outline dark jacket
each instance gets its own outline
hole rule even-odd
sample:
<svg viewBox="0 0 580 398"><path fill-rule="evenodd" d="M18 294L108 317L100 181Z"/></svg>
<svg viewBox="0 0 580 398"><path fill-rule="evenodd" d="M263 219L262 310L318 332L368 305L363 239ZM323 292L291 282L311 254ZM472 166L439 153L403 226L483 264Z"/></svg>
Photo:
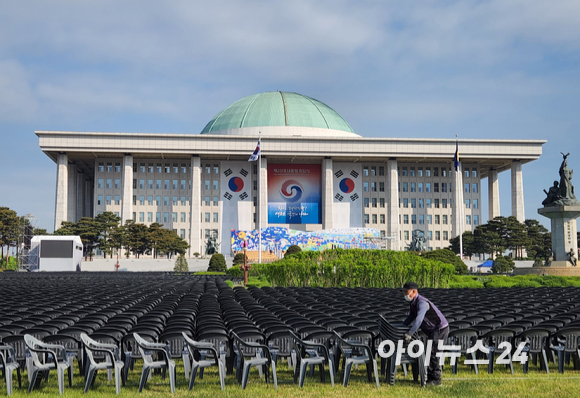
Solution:
<svg viewBox="0 0 580 398"><path fill-rule="evenodd" d="M417 295L410 304L410 313L403 323L408 326L412 321L412 325L409 334L415 333L418 330L419 326L428 337L434 332L448 326L448 322L444 316L432 302L419 294Z"/></svg>

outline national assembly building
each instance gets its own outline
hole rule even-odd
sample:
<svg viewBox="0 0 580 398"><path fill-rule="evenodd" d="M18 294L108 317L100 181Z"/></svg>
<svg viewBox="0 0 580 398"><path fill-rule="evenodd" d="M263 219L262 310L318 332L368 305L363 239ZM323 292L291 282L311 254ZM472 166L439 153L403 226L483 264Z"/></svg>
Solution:
<svg viewBox="0 0 580 398"><path fill-rule="evenodd" d="M252 95L238 100L215 115L199 134L159 134L51 131L36 131L41 150L56 163L55 231L64 220L73 222L108 211L126 220L149 225L155 222L173 230L190 244L190 254L203 253L209 236L218 241L220 253L231 255L240 232L249 237L259 225L272 236L321 234L347 235L353 231L372 231L393 250L406 250L416 232L424 236L429 250L448 247L450 239L464 231L472 230L483 221L481 183L488 183L488 219L500 216L498 173L511 171L511 215L524 222L524 202L522 165L539 158L544 140L436 139L365 137L354 130L339 114L326 104L301 94L277 91ZM248 161L260 139L261 163ZM460 171L455 170L453 158L458 147Z"/></svg>

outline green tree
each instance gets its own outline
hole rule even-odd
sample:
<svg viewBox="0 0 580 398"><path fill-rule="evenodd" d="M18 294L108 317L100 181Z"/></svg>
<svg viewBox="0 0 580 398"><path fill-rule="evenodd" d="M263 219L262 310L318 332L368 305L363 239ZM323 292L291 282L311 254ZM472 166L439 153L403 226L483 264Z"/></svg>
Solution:
<svg viewBox="0 0 580 398"><path fill-rule="evenodd" d="M186 259L184 255L180 254L177 258L175 262L174 272L188 272L188 264Z"/></svg>
<svg viewBox="0 0 580 398"><path fill-rule="evenodd" d="M128 220L125 222L125 226L127 233L127 244L128 250L134 254L138 259L142 255L151 250L151 242L149 238L149 228L143 224L137 224L132 220Z"/></svg>
<svg viewBox="0 0 580 398"><path fill-rule="evenodd" d="M468 268L461 258L460 258L452 251L448 249L437 249L439 250L428 251L421 254L422 257L433 260L440 261L444 263L453 265L455 268L455 272L459 275L468 273Z"/></svg>
<svg viewBox="0 0 580 398"><path fill-rule="evenodd" d="M526 248L528 255L536 259L540 258L544 259L548 258L551 251L551 236L547 229L536 220L532 219L527 219L525 222L527 233L529 240ZM550 238L546 240L546 235Z"/></svg>
<svg viewBox="0 0 580 398"><path fill-rule="evenodd" d="M224 254L217 253L212 255L210 259L209 264L207 271L210 272L226 272L227 268L225 259L223 255Z"/></svg>
<svg viewBox="0 0 580 398"><path fill-rule="evenodd" d="M492 273L510 273L515 269L515 265L513 260L511 257L507 256L498 256L494 261L492 267Z"/></svg>
<svg viewBox="0 0 580 398"><path fill-rule="evenodd" d="M10 254L9 256L10 247L16 245L18 235L19 223L19 219L16 212L6 207L0 207L0 245L1 249L0 268L4 266L4 246L7 246L6 264L9 264Z"/></svg>
<svg viewBox="0 0 580 398"><path fill-rule="evenodd" d="M298 253L302 251L300 247L297 245L292 245L290 246L289 246L284 255L284 257L285 257Z"/></svg>
<svg viewBox="0 0 580 398"><path fill-rule="evenodd" d="M520 223L515 216L511 216L506 219L506 245L508 249L512 250L515 254L515 258L523 259L523 251L525 247L529 245L530 239L528 236L527 227L525 223Z"/></svg>
<svg viewBox="0 0 580 398"><path fill-rule="evenodd" d="M99 225L93 218L87 217L83 217L76 223L76 227L73 234L80 236L83 245L84 257L89 257L92 259L94 249L97 245L99 241Z"/></svg>
<svg viewBox="0 0 580 398"><path fill-rule="evenodd" d="M233 265L240 265L244 264L244 254L243 252L239 252L235 254L233 261ZM247 261L247 256L245 256L246 258Z"/></svg>
<svg viewBox="0 0 580 398"><path fill-rule="evenodd" d="M475 237L471 231L466 231L462 234L463 246L463 255L470 258L477 252L475 244ZM459 236L454 237L449 240L450 243L449 250L453 251L456 255L460 253L460 247Z"/></svg>
<svg viewBox="0 0 580 398"><path fill-rule="evenodd" d="M121 218L113 213L111 212L105 212L96 216L94 220L98 224L99 236L98 246L104 254L104 258L108 253L112 259L112 249L114 248L113 235L114 231L118 228Z"/></svg>

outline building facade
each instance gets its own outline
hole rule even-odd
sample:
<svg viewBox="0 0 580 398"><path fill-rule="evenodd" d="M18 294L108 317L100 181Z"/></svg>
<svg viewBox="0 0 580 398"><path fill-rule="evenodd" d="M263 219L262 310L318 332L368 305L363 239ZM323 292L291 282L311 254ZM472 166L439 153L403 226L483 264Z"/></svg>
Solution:
<svg viewBox="0 0 580 398"><path fill-rule="evenodd" d="M230 254L231 230L255 230L259 216L262 228L273 226L305 231L366 227L379 230L392 249L403 250L410 242L414 231L419 230L426 235L429 249L448 247L450 239L462 231L471 230L483 221L481 187L487 178L489 219L500 215L498 173L511 170L512 215L524 221L524 207L522 165L540 157L544 140L458 140L462 173L455 172L453 161L457 141L450 139L366 138L355 134L343 118L328 106L314 99L294 93L268 92L243 98L218 113L199 134L145 134L45 131L36 131L42 151L56 162L55 230L65 221L76 221L85 216L93 217L102 212L111 211L124 221L130 219L147 225L156 222L174 231L191 245L190 253L203 253L207 236L217 235L222 253ZM255 146L261 137L261 164L247 161Z"/></svg>

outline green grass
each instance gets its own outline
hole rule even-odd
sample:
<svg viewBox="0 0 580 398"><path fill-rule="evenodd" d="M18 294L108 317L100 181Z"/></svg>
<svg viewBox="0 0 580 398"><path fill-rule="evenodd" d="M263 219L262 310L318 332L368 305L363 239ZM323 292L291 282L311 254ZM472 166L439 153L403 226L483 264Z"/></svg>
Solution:
<svg viewBox="0 0 580 398"><path fill-rule="evenodd" d="M574 371L572 366L567 366L564 374L558 374L556 365L550 365L550 375L539 371L538 367L530 366L529 374L524 374L519 364L514 365L515 372L513 376L504 366L497 366L493 375L487 374L487 368L480 367L480 374L476 375L464 365L461 359L458 375L453 375L449 365L444 368L442 386L422 388L412 380L410 375L405 377L402 372L398 372L395 386L388 385L381 376L379 391L374 384L366 382L366 371L362 366L355 370L347 388L343 387L340 380L335 380L335 388L331 387L327 372L325 383L321 385L317 370L314 378L307 378L305 385L302 389L292 383L292 373L288 369L287 363L278 363L278 390L274 390L273 383L267 384L259 378L257 370L252 370L247 389L242 391L233 374L226 376L226 390L221 392L216 368L210 368L206 370L203 380L197 378L193 391L188 391L188 386L181 361L177 361L177 385L174 397L304 397L325 397L329 396L341 398L381 397L480 397L568 397L577 395L580 381L580 371ZM140 395L138 391L138 386L141 369L138 362L134 370L130 371L128 383L121 391L120 397L161 397L170 396L169 379L163 380L160 375L154 375ZM80 377L75 362L75 373L72 389L67 384L63 397L116 397L114 382L108 382L106 372L99 373L94 386L88 393L84 394L84 379ZM28 384L26 372L23 372L23 388L14 387L13 397L25 397L58 396L58 385L55 372L51 372L48 383L44 382L28 396L27 391ZM5 394L5 380L1 377L0 386L0 397Z"/></svg>

